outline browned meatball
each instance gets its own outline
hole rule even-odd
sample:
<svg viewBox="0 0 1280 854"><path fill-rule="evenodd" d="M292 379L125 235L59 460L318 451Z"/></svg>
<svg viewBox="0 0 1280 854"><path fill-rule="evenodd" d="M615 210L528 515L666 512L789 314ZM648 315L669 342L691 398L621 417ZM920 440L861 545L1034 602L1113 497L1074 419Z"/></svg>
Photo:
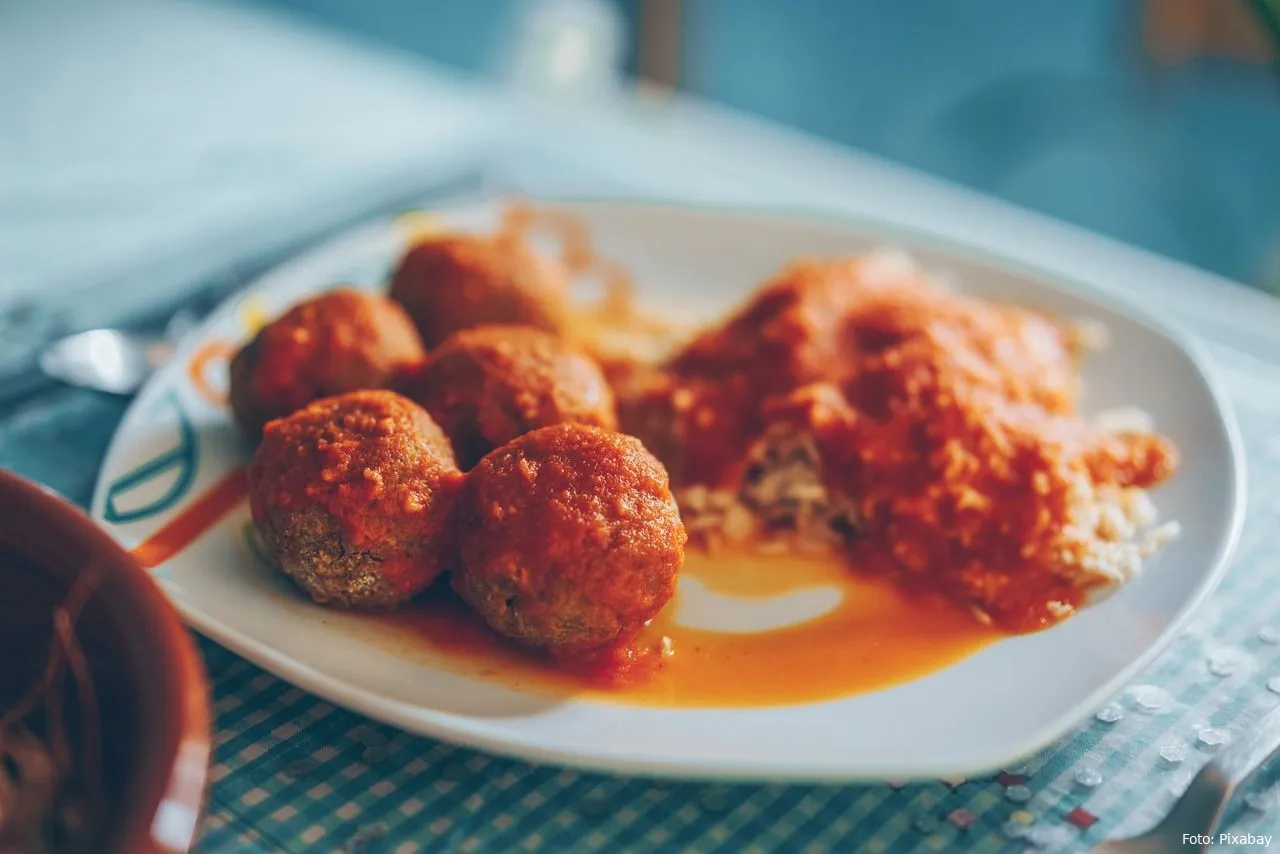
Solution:
<svg viewBox="0 0 1280 854"><path fill-rule="evenodd" d="M714 488L727 488L736 483L745 465L746 451L759 426L757 414L760 397L749 376L738 374L715 380L683 377L665 369L638 375L619 387L617 405L621 430L640 439L665 466L676 489L698 484Z"/></svg>
<svg viewBox="0 0 1280 854"><path fill-rule="evenodd" d="M842 334L845 315L868 291L860 276L859 259L843 259L837 261L796 263L762 286L749 301L722 323L695 337L669 364L676 373L686 377L720 378L738 374L749 376L757 396L785 393L800 385L825 377L840 367L849 354Z"/></svg>
<svg viewBox="0 0 1280 854"><path fill-rule="evenodd" d="M290 414L315 399L351 391L388 387L400 372L419 365L426 355L414 326L401 306L382 296L352 289L339 289L300 303L263 329L235 356L230 367L230 402L237 422L251 435L257 435L268 420Z"/></svg>
<svg viewBox="0 0 1280 854"><path fill-rule="evenodd" d="M485 324L523 324L553 332L561 330L566 312L567 292L566 275L559 267L538 255L522 238L514 236L488 236L459 234L428 240L408 250L394 274L389 296L405 307L428 347L436 346L454 332Z"/></svg>
<svg viewBox="0 0 1280 854"><path fill-rule="evenodd" d="M427 587L447 567L454 552L449 535L449 517L462 480L445 436L428 414L413 402L389 391L360 391L320 400L291 415L268 423L248 473L252 517L278 567L318 602L350 607L382 607L401 603Z"/></svg>
<svg viewBox="0 0 1280 854"><path fill-rule="evenodd" d="M406 394L424 406L450 438L460 465L467 470L489 451L531 430L560 423L578 423L614 430L617 423L612 392L597 363L582 352L553 335L530 327L493 325L456 332L435 350L428 362L403 386Z"/></svg>
<svg viewBox="0 0 1280 854"><path fill-rule="evenodd" d="M537 429L488 454L468 476L459 504L459 522L463 536L460 567L453 579L454 586L494 630L530 645L545 647L557 654L584 653L627 640L660 611L673 594L687 538L662 465L634 438L591 427L566 424Z"/></svg>
<svg viewBox="0 0 1280 854"><path fill-rule="evenodd" d="M700 333L656 371L639 372L615 385L621 429L641 438L663 461L678 489L695 483L719 488L733 485L743 472L749 447L765 427L760 408L811 383L838 379L853 371L864 351L875 349L882 330L862 322L888 304L910 299L923 304L941 297L911 268L896 269L884 259L868 256L797 262L780 272L723 322Z"/></svg>

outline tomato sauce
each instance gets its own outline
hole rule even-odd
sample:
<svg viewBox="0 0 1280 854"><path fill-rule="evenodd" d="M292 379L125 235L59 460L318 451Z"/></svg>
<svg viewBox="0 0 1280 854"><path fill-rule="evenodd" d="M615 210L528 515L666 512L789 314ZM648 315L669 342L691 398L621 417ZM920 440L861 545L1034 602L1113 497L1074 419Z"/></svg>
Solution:
<svg viewBox="0 0 1280 854"><path fill-rule="evenodd" d="M437 666L520 690L553 695L589 695L592 699L634 705L677 707L760 707L810 703L884 689L936 672L971 656L1003 636L1002 632L977 622L966 611L927 594L911 595L885 580L859 576L837 559L804 559L776 556L688 553L681 579L693 579L730 607L748 605L803 591L836 591L839 604L817 617L792 625L753 633L710 630L681 622L684 596L679 594L633 643L602 663L557 663L534 651L520 648L491 632L442 584L420 601L400 611L364 618L384 630L370 633Z"/></svg>

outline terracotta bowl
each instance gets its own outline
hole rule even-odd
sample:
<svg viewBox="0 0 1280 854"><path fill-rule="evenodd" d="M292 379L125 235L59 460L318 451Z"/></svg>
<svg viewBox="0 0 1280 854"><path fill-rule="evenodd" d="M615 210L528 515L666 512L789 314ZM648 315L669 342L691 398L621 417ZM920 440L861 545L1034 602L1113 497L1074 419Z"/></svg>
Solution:
<svg viewBox="0 0 1280 854"><path fill-rule="evenodd" d="M198 824L210 756L208 689L202 666L191 639L157 586L129 555L77 508L45 489L0 470L0 713L8 709L41 678L53 639L53 611L65 601L73 581L91 566L101 575L76 624L76 635L84 653L98 700L105 818L90 850L107 854L170 854L189 850ZM71 733L86 731L81 720L70 722Z"/></svg>

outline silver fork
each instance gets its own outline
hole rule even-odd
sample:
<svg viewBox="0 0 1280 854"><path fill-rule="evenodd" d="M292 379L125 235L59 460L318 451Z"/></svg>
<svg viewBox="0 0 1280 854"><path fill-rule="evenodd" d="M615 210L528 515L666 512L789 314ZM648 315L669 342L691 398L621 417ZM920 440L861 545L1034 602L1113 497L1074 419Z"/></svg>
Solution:
<svg viewBox="0 0 1280 854"><path fill-rule="evenodd" d="M1280 752L1280 706L1267 715L1239 740L1227 746L1198 773L1164 819L1145 834L1127 839L1105 841L1092 848L1094 854L1167 854L1171 852L1208 851L1210 840L1230 800L1258 771Z"/></svg>

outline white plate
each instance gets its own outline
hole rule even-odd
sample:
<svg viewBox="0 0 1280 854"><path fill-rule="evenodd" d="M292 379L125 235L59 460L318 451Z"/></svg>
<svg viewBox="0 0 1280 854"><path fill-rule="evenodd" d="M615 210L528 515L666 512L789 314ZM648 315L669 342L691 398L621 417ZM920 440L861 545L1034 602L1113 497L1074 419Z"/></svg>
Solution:
<svg viewBox="0 0 1280 854"><path fill-rule="evenodd" d="M1088 300L1046 277L916 236L889 234L877 227L658 205L564 204L587 223L601 252L633 270L647 302L699 315L726 307L792 258L897 246L972 294L1038 306L1060 317L1093 317L1109 326L1113 346L1085 364L1087 411L1132 405L1145 409L1184 452L1184 468L1156 497L1163 517L1180 520L1184 533L1134 585L1050 631L1004 640L941 672L876 693L801 706L723 710L638 707L580 699L553 701L462 676L364 637L349 616L319 608L255 565L240 536L249 515L244 505L156 570L168 594L194 628L286 679L346 707L423 734L528 759L634 773L709 778L812 780L896 779L974 774L1014 762L1051 742L1122 686L1167 643L1221 577L1243 520L1244 468L1234 417L1197 350L1186 341L1125 309ZM126 416L107 455L92 510L127 547L136 546L248 457L224 410L204 397L190 377L189 362L209 340L243 340L247 314L273 315L304 295L344 282L381 282L407 240L403 225L387 221L345 236L273 272L215 314L143 391ZM438 213L459 227L486 227L498 216L495 204ZM216 387L225 378L215 367L206 380Z"/></svg>

